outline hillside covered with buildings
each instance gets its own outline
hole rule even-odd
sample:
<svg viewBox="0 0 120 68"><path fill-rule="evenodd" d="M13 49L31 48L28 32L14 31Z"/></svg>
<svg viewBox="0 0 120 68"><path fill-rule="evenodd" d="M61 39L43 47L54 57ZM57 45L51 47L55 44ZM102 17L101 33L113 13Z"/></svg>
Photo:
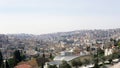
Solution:
<svg viewBox="0 0 120 68"><path fill-rule="evenodd" d="M41 64L43 64L43 63L38 63L43 61L43 59L45 63L45 59L46 60L47 64L54 65L61 65L63 60L69 62L70 62L74 59L85 56L89 56L89 59L90 60L94 60L90 58L91 57L93 57L90 55L94 55L98 54L98 50L102 55L107 56L119 51L120 41L120 29L118 28L119 29L115 29L97 30L81 30L66 32L62 32L47 34L40 35L24 34L0 34L0 49L4 60L8 60L12 58L14 58L14 53L15 55L16 50L20 50L19 51L24 57L25 58L24 61L26 61L31 64L31 62L28 62L32 59L36 65L39 65L35 68L40 67L41 67ZM32 58L34 58L38 59L36 60L38 61L34 61L35 59ZM45 58L44 58L43 58L44 55ZM81 60L85 61L82 59L81 59Z"/></svg>

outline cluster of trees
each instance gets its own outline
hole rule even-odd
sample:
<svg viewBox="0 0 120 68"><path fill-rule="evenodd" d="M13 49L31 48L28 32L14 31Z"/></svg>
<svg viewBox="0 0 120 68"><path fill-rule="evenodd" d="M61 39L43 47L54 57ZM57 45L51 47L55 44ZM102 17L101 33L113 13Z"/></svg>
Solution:
<svg viewBox="0 0 120 68"><path fill-rule="evenodd" d="M71 61L72 66L76 68L77 68L83 65L85 66L89 64L94 64L94 67L92 68L100 68L101 67L106 68L106 66L104 65L106 65L105 61L109 61L109 64L112 64L112 60L118 58L120 58L120 56L119 51L120 51L118 47L118 49L118 51L115 47L116 51L114 51L114 53L108 56L104 56L104 50L103 50L100 48L98 48L96 53L92 55L92 57L93 55L92 60L88 59L83 59L85 60L81 62L79 59ZM116 45L118 46L118 44ZM118 43L119 43L119 42L118 41ZM103 64L100 64L101 63Z"/></svg>
<svg viewBox="0 0 120 68"><path fill-rule="evenodd" d="M66 61L62 61L62 64L59 65L59 68L71 68L71 67Z"/></svg>
<svg viewBox="0 0 120 68"><path fill-rule="evenodd" d="M97 64L100 62L102 62L102 66L104 66L105 68L105 63L106 65L105 61L109 61L110 62L106 64L113 64L113 61L111 60L118 58L120 58L120 52L119 54L120 48L120 40L116 40L111 38L110 40L112 43L113 46L114 44L113 54L106 56L104 56L104 51L100 49L97 49L97 53L95 54L93 58L94 58L95 64L95 68L100 68L101 65ZM112 47L112 46L111 45L111 47Z"/></svg>
<svg viewBox="0 0 120 68"><path fill-rule="evenodd" d="M5 68L3 67L8 68L14 68L14 66L15 66L20 62L24 60L25 60L25 56L18 50L15 50L13 57L13 58L8 59L4 59L1 51L0 52L0 68Z"/></svg>
<svg viewBox="0 0 120 68"><path fill-rule="evenodd" d="M71 67L79 68L80 66L89 64L89 60L88 59L84 59L84 63L83 61L82 63L80 59L75 59L77 60L73 60L70 62L62 61L62 64L59 65L59 68L73 68ZM48 68L57 68L57 66L55 65L48 65Z"/></svg>
<svg viewBox="0 0 120 68"><path fill-rule="evenodd" d="M72 66L78 68L80 66L82 66L82 62L78 59L79 60L72 60L71 62Z"/></svg>
<svg viewBox="0 0 120 68"><path fill-rule="evenodd" d="M40 56L35 57L39 67L42 68L44 68L45 63L50 61L53 60L54 57L52 53L48 54L50 55L46 57L44 50L43 49L43 54ZM55 65L51 65L48 67L52 68L50 67L55 68Z"/></svg>
<svg viewBox="0 0 120 68"><path fill-rule="evenodd" d="M114 46L118 46L120 49L120 39L116 40L112 38L109 40L114 43Z"/></svg>
<svg viewBox="0 0 120 68"><path fill-rule="evenodd" d="M63 61L62 62L59 66L59 68L68 68L72 68L70 64L67 63L69 62ZM49 65L48 63L48 68L58 68L56 65Z"/></svg>

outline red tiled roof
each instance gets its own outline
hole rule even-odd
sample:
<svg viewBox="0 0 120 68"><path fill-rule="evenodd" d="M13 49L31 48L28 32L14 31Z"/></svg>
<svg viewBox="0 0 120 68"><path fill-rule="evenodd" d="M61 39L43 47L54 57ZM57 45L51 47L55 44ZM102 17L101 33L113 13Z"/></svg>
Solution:
<svg viewBox="0 0 120 68"><path fill-rule="evenodd" d="M16 68L32 68L30 65L26 64L22 64L15 67Z"/></svg>

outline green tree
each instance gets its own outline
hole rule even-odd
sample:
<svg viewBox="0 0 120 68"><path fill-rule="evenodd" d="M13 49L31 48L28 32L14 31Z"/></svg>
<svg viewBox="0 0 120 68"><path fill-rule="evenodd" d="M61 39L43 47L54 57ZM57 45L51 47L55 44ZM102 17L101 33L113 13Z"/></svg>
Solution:
<svg viewBox="0 0 120 68"><path fill-rule="evenodd" d="M49 58L52 58L53 57L52 54L51 52Z"/></svg>
<svg viewBox="0 0 120 68"><path fill-rule="evenodd" d="M60 64L59 68L71 68L71 67L66 61L62 61L62 64Z"/></svg>
<svg viewBox="0 0 120 68"><path fill-rule="evenodd" d="M72 66L78 68L80 66L82 66L82 62L79 60L75 60L71 61Z"/></svg>
<svg viewBox="0 0 120 68"><path fill-rule="evenodd" d="M86 65L90 63L90 60L86 59L84 59L83 63Z"/></svg>
<svg viewBox="0 0 120 68"><path fill-rule="evenodd" d="M43 59L42 63L41 64L41 68L44 68L45 62L45 58L46 60L45 55L43 50L42 60Z"/></svg>
<svg viewBox="0 0 120 68"><path fill-rule="evenodd" d="M2 68L3 62L3 58L1 50L0 52L0 68Z"/></svg>
<svg viewBox="0 0 120 68"><path fill-rule="evenodd" d="M18 65L16 64L22 61L22 58L19 50L16 50L14 53L14 57L15 63L13 64Z"/></svg>
<svg viewBox="0 0 120 68"><path fill-rule="evenodd" d="M94 59L94 65L95 63L94 68L100 68L98 64L99 62L99 50L97 48L97 53L93 55L95 56L93 57Z"/></svg>
<svg viewBox="0 0 120 68"><path fill-rule="evenodd" d="M104 50L103 50L100 48L98 48L97 51L99 57L104 56Z"/></svg>
<svg viewBox="0 0 120 68"><path fill-rule="evenodd" d="M12 68L14 68L15 64L15 59L11 58L12 59L8 59L9 66Z"/></svg>
<svg viewBox="0 0 120 68"><path fill-rule="evenodd" d="M120 40L117 44L120 49Z"/></svg>
<svg viewBox="0 0 120 68"><path fill-rule="evenodd" d="M99 60L97 56L94 60L94 65L95 63L94 68L100 68L98 64L99 62Z"/></svg>
<svg viewBox="0 0 120 68"><path fill-rule="evenodd" d="M105 66L106 57L104 56L102 57L101 58L102 66L100 67L104 68L108 68Z"/></svg>
<svg viewBox="0 0 120 68"><path fill-rule="evenodd" d="M10 66L7 60L6 59L5 65L6 63L6 68L10 68Z"/></svg>
<svg viewBox="0 0 120 68"><path fill-rule="evenodd" d="M108 56L107 57L107 58L110 64L112 63L113 55L112 54Z"/></svg>
<svg viewBox="0 0 120 68"><path fill-rule="evenodd" d="M48 58L38 57L36 60L38 64L39 67L40 65L40 68L44 67L44 64L47 62L49 62L49 59Z"/></svg>

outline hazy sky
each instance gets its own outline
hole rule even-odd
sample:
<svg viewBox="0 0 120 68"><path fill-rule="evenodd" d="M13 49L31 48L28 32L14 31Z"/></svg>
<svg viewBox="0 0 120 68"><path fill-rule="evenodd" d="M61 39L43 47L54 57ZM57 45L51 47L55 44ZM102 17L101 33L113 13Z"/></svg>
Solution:
<svg viewBox="0 0 120 68"><path fill-rule="evenodd" d="M0 0L0 33L25 33L36 34L40 34L56 32L71 31L75 30L88 29L102 29L115 28L119 28L120 26L120 0Z"/></svg>

